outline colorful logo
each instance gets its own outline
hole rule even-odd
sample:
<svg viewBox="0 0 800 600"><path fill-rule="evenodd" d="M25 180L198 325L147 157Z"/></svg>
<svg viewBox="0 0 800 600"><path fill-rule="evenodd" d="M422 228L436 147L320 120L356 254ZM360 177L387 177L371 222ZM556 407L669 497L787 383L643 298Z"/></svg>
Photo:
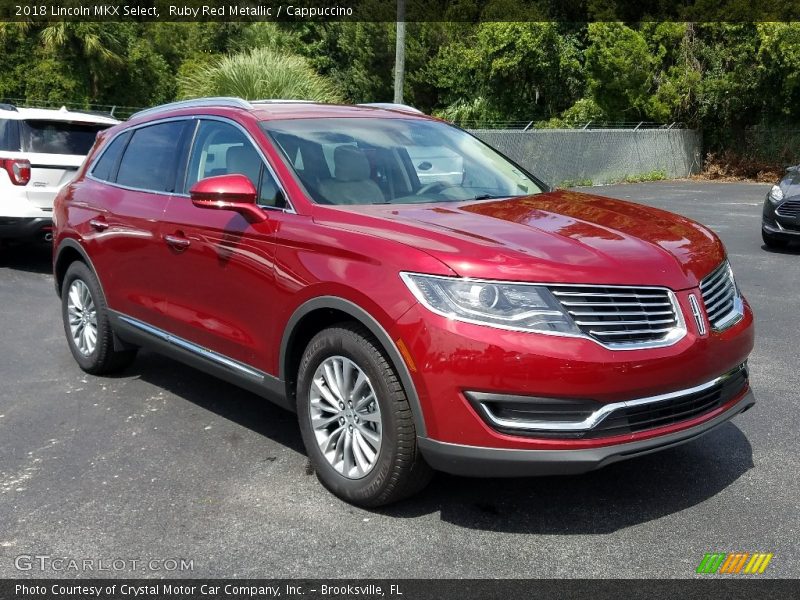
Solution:
<svg viewBox="0 0 800 600"><path fill-rule="evenodd" d="M714 573L723 574L763 574L773 556L773 553L706 553L695 572L702 574L710 574Z"/></svg>

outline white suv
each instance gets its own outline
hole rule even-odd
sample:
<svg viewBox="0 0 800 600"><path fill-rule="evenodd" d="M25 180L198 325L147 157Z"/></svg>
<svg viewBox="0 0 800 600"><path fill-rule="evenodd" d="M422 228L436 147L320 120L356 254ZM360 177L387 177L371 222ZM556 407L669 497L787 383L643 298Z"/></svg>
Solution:
<svg viewBox="0 0 800 600"><path fill-rule="evenodd" d="M9 104L0 104L0 240L40 237L48 241L52 239L52 224L51 217L54 198L62 186L72 179L94 142L96 133L119 122L115 119L95 114L66 110L19 108Z"/></svg>

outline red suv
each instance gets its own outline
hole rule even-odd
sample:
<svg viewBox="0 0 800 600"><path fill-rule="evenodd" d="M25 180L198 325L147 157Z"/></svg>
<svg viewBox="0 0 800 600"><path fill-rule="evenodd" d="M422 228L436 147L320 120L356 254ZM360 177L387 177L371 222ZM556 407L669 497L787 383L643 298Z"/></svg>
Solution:
<svg viewBox="0 0 800 600"><path fill-rule="evenodd" d="M708 229L684 217L641 205L569 191L552 191L525 170L460 129L408 109L217 98L182 102L150 109L102 133L76 178L59 193L55 209L54 270L69 348L83 370L100 375L127 366L143 345L185 361L296 411L307 452L321 482L341 499L368 507L389 503L421 489L435 470L470 476L509 476L582 472L691 440L754 405L746 364L754 340L753 315L737 286L720 240Z"/></svg>

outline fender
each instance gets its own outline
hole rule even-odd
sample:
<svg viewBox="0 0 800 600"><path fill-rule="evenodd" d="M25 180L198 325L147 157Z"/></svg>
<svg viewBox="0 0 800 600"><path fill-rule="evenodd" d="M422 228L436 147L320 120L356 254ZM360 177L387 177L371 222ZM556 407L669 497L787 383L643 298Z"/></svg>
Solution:
<svg viewBox="0 0 800 600"><path fill-rule="evenodd" d="M414 420L417 435L423 438L426 434L425 422L418 395L405 362L395 344L388 333L374 317L357 305L343 298L332 296L321 296L309 300L296 309L288 321L283 334L280 350L279 377L283 381L288 381L286 359L288 347L295 329L302 318L314 310L323 309L333 309L346 313L365 326L380 343L386 352L406 391Z"/></svg>
<svg viewBox="0 0 800 600"><path fill-rule="evenodd" d="M80 254L84 261L89 267L96 277L102 292L105 298L105 292L99 275L87 253L78 240L74 238L64 238L60 243L54 254L53 266L54 286L57 294L60 298L61 292L56 271L56 267L63 252L67 247L75 250Z"/></svg>

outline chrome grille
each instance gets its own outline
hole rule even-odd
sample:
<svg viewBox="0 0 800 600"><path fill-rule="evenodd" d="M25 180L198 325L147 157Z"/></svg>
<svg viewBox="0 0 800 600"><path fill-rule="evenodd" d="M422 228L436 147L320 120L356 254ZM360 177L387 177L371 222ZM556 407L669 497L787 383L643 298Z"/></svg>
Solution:
<svg viewBox="0 0 800 600"><path fill-rule="evenodd" d="M659 288L610 286L549 286L550 290L570 315L583 333L608 346L657 345L670 342L675 333L682 330L682 320L677 312L672 293L668 289Z"/></svg>
<svg viewBox="0 0 800 600"><path fill-rule="evenodd" d="M782 204L777 208L775 212L778 216L791 218L795 218L800 216L800 198L796 198L787 201Z"/></svg>
<svg viewBox="0 0 800 600"><path fill-rule="evenodd" d="M700 283L700 289L709 322L714 329L722 329L738 314L737 303L738 296L731 269L726 261Z"/></svg>

